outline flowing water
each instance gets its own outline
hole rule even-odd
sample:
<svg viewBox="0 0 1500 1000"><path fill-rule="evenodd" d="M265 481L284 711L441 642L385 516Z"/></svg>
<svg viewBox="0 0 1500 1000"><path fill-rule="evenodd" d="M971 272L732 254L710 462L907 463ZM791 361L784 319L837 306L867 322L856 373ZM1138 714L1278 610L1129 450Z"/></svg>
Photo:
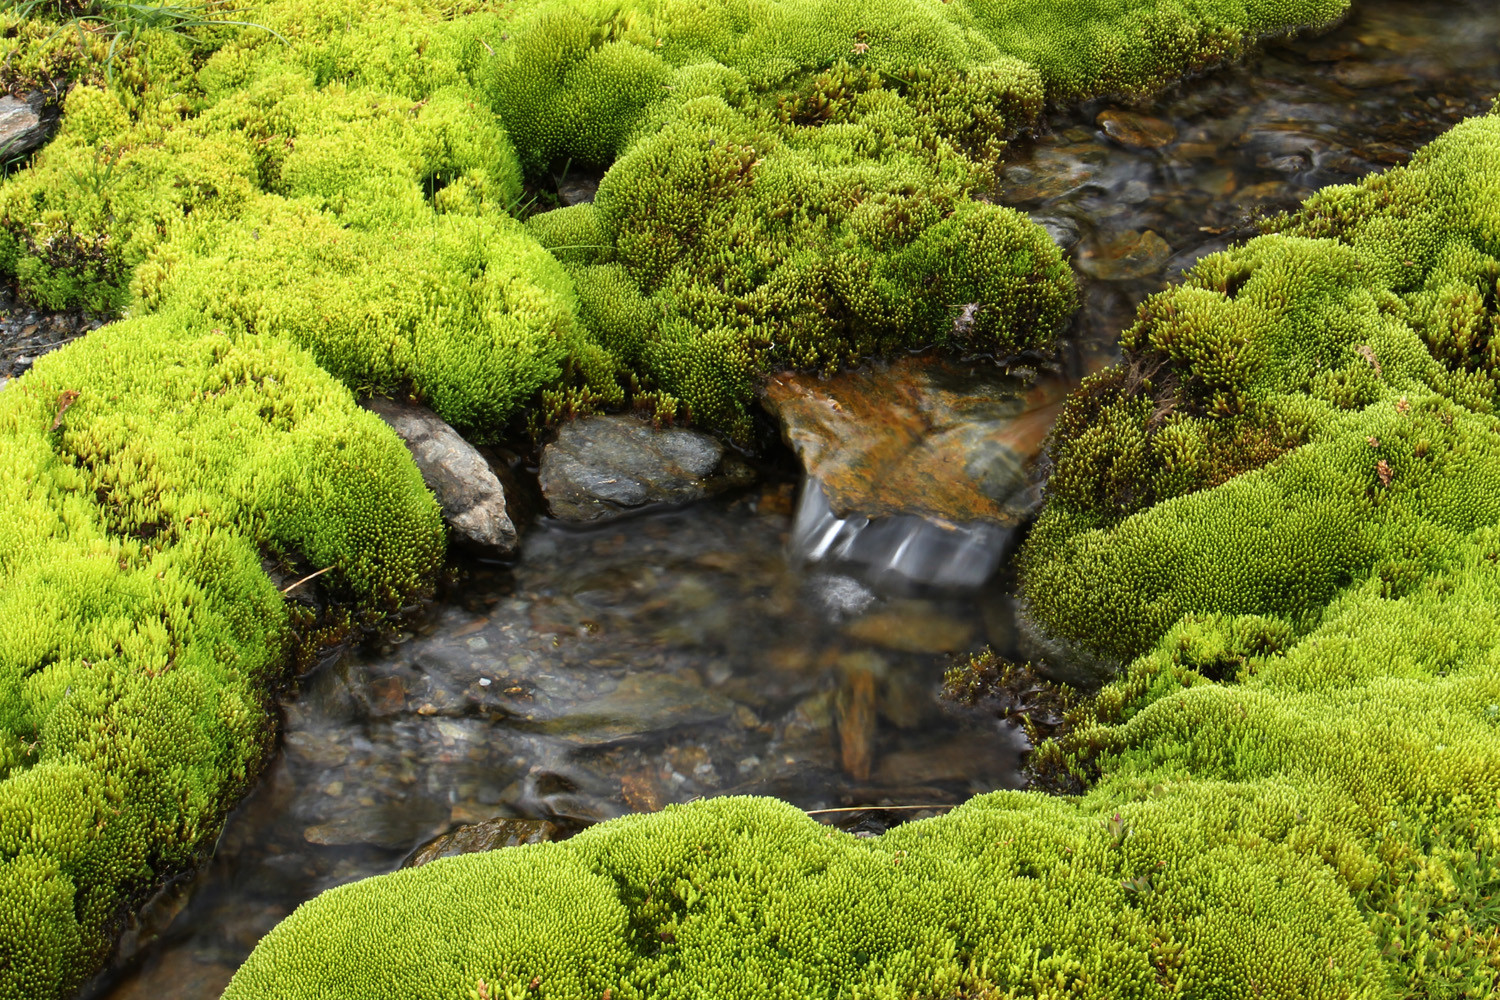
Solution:
<svg viewBox="0 0 1500 1000"><path fill-rule="evenodd" d="M467 563L415 624L320 664L284 700L283 750L249 799L231 816L211 864L193 882L164 890L92 993L118 1000L204 1000L215 997L258 938L300 902L333 885L392 870L420 843L457 825L500 817L546 819L563 835L600 819L715 794L774 794L810 810L887 805L904 810L819 813L828 820L873 829L999 787L1019 787L1024 740L1010 727L943 703L937 694L950 653L1014 641L1005 576L979 591L892 590L804 558L793 545L794 470L783 460L745 494L580 530L543 522L534 526L515 565ZM1205 254L1251 234L1259 215L1292 207L1314 189L1395 165L1459 119L1486 110L1500 87L1500 8L1487 0L1368 2L1343 26L1324 37L1272 47L1247 65L1197 79L1143 108L1096 102L1055 115L1044 134L1018 144L995 198L1028 211L1075 253L1084 304L1065 351L1075 372L1107 363L1136 303Z"/></svg>

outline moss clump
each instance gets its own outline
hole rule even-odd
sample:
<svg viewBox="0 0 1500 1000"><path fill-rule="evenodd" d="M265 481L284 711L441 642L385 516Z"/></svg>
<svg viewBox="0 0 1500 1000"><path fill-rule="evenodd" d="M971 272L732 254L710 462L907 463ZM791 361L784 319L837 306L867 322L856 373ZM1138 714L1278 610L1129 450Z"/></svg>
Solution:
<svg viewBox="0 0 1500 1000"><path fill-rule="evenodd" d="M1357 185L1330 189L1314 197L1300 213L1271 224L1274 232L1200 264L1181 285L1149 300L1124 338L1125 366L1097 376L1071 401L1054 440L1056 467L1047 508L1023 552L1026 593L1036 616L1051 630L1094 649L1127 658L1148 650L1185 614L1274 614L1298 632L1311 627L1334 596L1373 577L1390 597L1399 597L1441 567L1455 545L1479 528L1500 522L1500 449L1489 341L1500 238L1500 117L1470 119L1423 150L1410 165Z"/></svg>
<svg viewBox="0 0 1500 1000"><path fill-rule="evenodd" d="M1371 997L1383 995L1382 968L1358 913L1330 870L1286 845L1299 807L1315 808L1289 789L1266 783L1256 793L1205 781L1106 814L1058 800L1005 792L976 798L946 817L906 825L869 841L823 827L790 806L768 799L720 799L605 823L567 842L461 857L336 889L303 906L267 937L230 984L225 1000L385 995L585 998L921 996L1070 996L1112 998L1207 994L1257 980L1269 997Z"/></svg>
<svg viewBox="0 0 1500 1000"><path fill-rule="evenodd" d="M259 563L263 550L334 568L335 591L374 609L403 602L428 579L443 551L439 516L402 444L304 353L276 339L211 332L199 321L162 315L115 324L39 361L32 373L0 395L0 571L6 580L0 611L0 996L38 998L65 994L104 959L123 906L195 862L256 770L271 732L264 702L293 644L293 621Z"/></svg>
<svg viewBox="0 0 1500 1000"><path fill-rule="evenodd" d="M856 8L814 0L774 8L634 9L590 2L525 3L505 11L404 0L298 2L263 0L235 14L259 27L140 33L115 57L117 86L75 88L60 136L21 176L0 189L0 266L37 302L112 312L162 307L161 297L130 297L130 280L149 258L232 257L196 238L217 228L264 233L263 194L325 213L337 226L423 243L416 231L457 215L478 220L476 233L500 232L519 199L521 162L534 171L573 161L613 165L595 209L535 223L533 231L569 265L570 279L523 266L541 308L511 310L526 332L507 360L519 372L487 406L472 399L506 348L355 357L341 344L313 347L319 358L343 353L338 375L359 387L403 380L417 391L467 381L468 391L431 395L438 412L465 429L492 430L534 399L547 419L636 397L659 411L745 436L754 379L779 365L828 370L892 349L933 344L976 353L1010 354L1049 343L1073 306L1071 279L1056 247L1022 216L971 199L990 180L1011 134L1034 119L1045 101L1107 91L1146 92L1183 73L1236 55L1251 38L1337 17L1345 0L1258 5L1235 0L1041 3L1000 11L890 2ZM405 294L419 303L476 298L475 256L442 248ZM296 260L276 282L276 297L316 283ZM382 305L373 329L409 324L412 309ZM536 330L550 323L562 353L535 357ZM29 31L11 48L23 66L44 58ZM980 306L964 337L954 336L952 317L967 304ZM86 45L75 54L79 80L99 82L86 68L97 55ZM503 253L535 258L507 233Z"/></svg>

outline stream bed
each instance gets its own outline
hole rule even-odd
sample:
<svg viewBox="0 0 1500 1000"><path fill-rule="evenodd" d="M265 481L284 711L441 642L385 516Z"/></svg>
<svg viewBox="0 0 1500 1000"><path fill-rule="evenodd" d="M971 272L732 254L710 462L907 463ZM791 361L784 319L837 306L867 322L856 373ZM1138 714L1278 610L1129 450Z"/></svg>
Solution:
<svg viewBox="0 0 1500 1000"><path fill-rule="evenodd" d="M420 844L459 825L502 817L545 822L554 837L614 816L718 794L774 794L808 810L900 807L818 815L860 831L927 814L989 789L1022 787L1023 736L1007 723L943 702L938 693L951 656L990 644L1012 652L1016 639L1006 571L977 593L880 589L843 570L803 562L789 543L797 495L796 468L784 457L747 490L678 510L649 513L584 529L537 520L515 564L461 562L438 599L407 627L325 660L284 697L282 752L227 824L213 860L193 882L164 890L91 995L119 1000L206 1000L217 996L257 940L299 903L331 886L396 869ZM1138 302L1205 255L1253 234L1257 217L1293 207L1315 189L1405 162L1414 150L1463 118L1487 110L1500 87L1500 6L1486 0L1374 0L1328 35L1272 46L1246 64L1188 82L1145 107L1096 101L1051 116L1044 134L1018 141L994 198L1029 212L1075 254L1083 305L1064 349L1064 367L1080 373L1113 360L1116 340Z"/></svg>

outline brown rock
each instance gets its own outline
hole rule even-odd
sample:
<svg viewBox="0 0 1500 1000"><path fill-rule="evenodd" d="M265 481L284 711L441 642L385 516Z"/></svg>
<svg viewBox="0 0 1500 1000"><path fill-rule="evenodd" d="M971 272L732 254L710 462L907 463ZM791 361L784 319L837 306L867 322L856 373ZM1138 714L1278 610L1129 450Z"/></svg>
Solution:
<svg viewBox="0 0 1500 1000"><path fill-rule="evenodd" d="M402 864L403 869L419 867L441 858L553 840L559 828L545 820L509 818L495 818L482 822L464 826L430 840L412 852Z"/></svg>
<svg viewBox="0 0 1500 1000"><path fill-rule="evenodd" d="M1178 134L1176 129L1170 122L1133 112L1113 109L1101 112L1096 118L1096 122L1110 138L1125 146L1135 148L1159 148L1170 144L1176 140Z"/></svg>
<svg viewBox="0 0 1500 1000"><path fill-rule="evenodd" d="M900 514L918 514L958 523L988 521L1014 526L1022 512L1006 503L1028 486L1029 464L1038 453L1071 384L1059 378L1045 377L1032 383L992 368L963 365L934 357L916 357L872 365L826 379L786 372L769 379L762 389L766 405L780 420L784 437L798 454L808 474L822 483L834 512L841 517L852 513L872 517Z"/></svg>
<svg viewBox="0 0 1500 1000"><path fill-rule="evenodd" d="M970 623L935 613L930 605L921 601L900 601L846 624L845 631L851 638L893 650L916 653L953 652L967 648L973 637L973 628Z"/></svg>
<svg viewBox="0 0 1500 1000"><path fill-rule="evenodd" d="M1078 262L1080 269L1090 276L1100 280L1115 281L1146 277L1159 271L1172 254L1171 246L1154 231L1139 232L1131 230L1096 248L1092 254L1081 256Z"/></svg>
<svg viewBox="0 0 1500 1000"><path fill-rule="evenodd" d="M873 768L876 725L876 677L869 670L859 670L846 675L839 693L837 705L842 768L848 775L858 781L868 781Z"/></svg>

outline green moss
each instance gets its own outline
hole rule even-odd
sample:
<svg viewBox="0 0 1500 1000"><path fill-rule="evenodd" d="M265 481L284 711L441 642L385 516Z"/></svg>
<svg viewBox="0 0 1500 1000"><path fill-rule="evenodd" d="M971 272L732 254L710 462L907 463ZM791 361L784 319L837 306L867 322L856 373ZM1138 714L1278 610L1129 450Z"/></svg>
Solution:
<svg viewBox="0 0 1500 1000"><path fill-rule="evenodd" d="M1394 597L1417 583L1469 532L1500 521L1500 425L1493 414L1496 381L1489 353L1500 237L1500 117L1469 120L1422 151L1412 164L1356 186L1326 190L1268 235L1201 263L1182 284L1148 301L1125 338L1126 365L1099 376L1071 401L1056 436L1050 503L1023 553L1027 594L1036 616L1056 633L1125 658L1146 651L1186 613L1273 614L1301 627L1311 624L1339 591L1373 577Z"/></svg>
<svg viewBox="0 0 1500 1000"><path fill-rule="evenodd" d="M121 906L196 862L261 760L269 734L264 704L294 639L288 611L260 565L263 550L334 568L334 591L369 607L395 606L425 584L443 550L438 514L400 442L304 353L277 339L210 333L199 321L156 316L115 324L39 361L32 373L0 394L0 450L7 456L0 495L0 702L0 996L38 998L66 993L104 959Z"/></svg>

